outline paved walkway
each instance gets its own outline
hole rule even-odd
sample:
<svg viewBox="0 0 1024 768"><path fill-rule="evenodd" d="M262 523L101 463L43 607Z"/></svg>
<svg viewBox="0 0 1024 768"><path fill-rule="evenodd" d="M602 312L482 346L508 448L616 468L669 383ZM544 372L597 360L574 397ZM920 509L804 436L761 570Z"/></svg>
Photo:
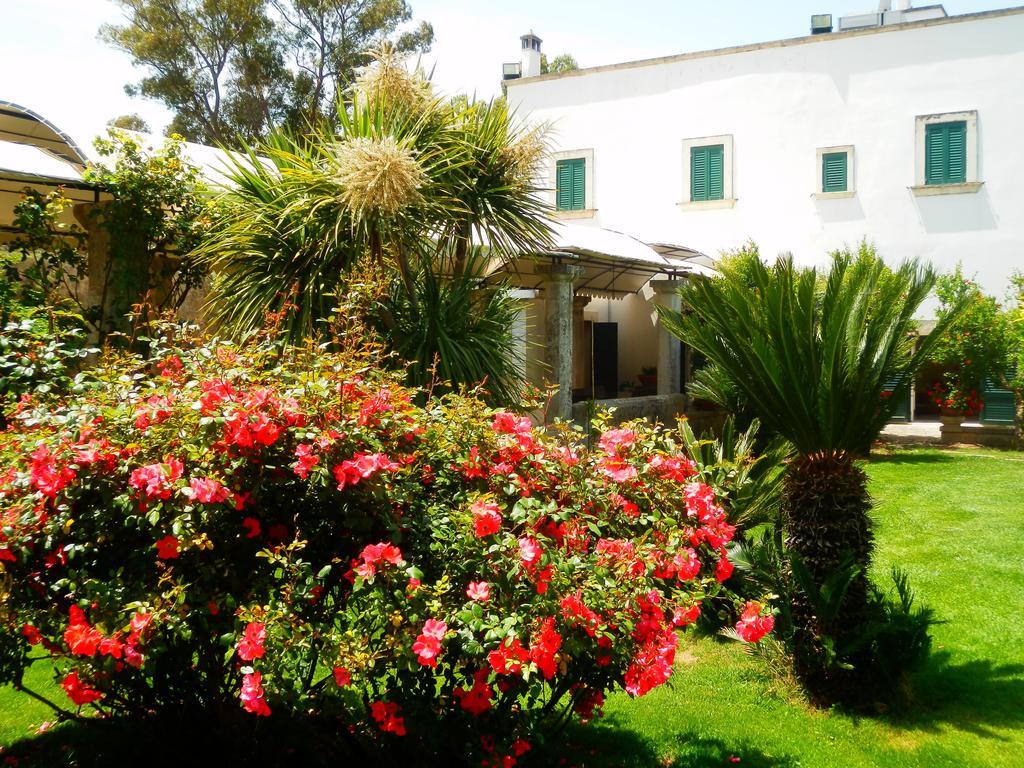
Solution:
<svg viewBox="0 0 1024 768"><path fill-rule="evenodd" d="M880 435L880 439L890 442L908 444L936 444L941 443L940 421L917 421L909 423L894 422L887 425Z"/></svg>

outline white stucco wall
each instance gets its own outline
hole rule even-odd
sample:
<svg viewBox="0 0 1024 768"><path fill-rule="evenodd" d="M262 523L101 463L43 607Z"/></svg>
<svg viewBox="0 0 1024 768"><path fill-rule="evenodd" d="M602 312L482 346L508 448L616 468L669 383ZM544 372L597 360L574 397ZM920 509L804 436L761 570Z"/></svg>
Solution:
<svg viewBox="0 0 1024 768"><path fill-rule="evenodd" d="M789 250L803 263L822 263L828 250L868 237L892 262L917 255L946 270L962 260L968 273L976 273L985 289L1003 297L1011 271L1024 268L1024 81L1024 8L948 22L796 40L743 50L511 82L507 92L512 105L532 120L552 122L554 150L593 149L593 218L576 221L627 232L649 242L676 242L713 254L753 238L767 257ZM977 110L977 177L984 183L976 193L922 197L908 190L915 184L915 129L917 116ZM690 138L732 134L735 206L711 210L683 208L683 141ZM813 199L818 187L817 149L853 144L857 194L843 199Z"/></svg>

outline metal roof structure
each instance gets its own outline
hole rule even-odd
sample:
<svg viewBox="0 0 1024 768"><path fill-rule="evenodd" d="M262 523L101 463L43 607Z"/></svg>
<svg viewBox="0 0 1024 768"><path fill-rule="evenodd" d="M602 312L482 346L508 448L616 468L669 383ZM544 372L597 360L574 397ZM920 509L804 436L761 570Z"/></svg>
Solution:
<svg viewBox="0 0 1024 768"><path fill-rule="evenodd" d="M582 274L573 282L576 294L600 298L619 298L640 292L654 277L685 278L696 275L707 276L715 274L712 258L685 246L661 243L652 246L622 232L591 226L556 222L552 224L554 247L540 254L526 254L507 267L497 269L493 274L506 276L520 288L536 289L541 287L546 278L536 267L551 264L564 264L582 268Z"/></svg>
<svg viewBox="0 0 1024 768"><path fill-rule="evenodd" d="M88 158L69 136L40 115L27 108L9 101L0 100L0 142L7 142L32 146L53 157L69 164L80 173L88 162Z"/></svg>
<svg viewBox="0 0 1024 768"><path fill-rule="evenodd" d="M14 236L14 209L27 189L47 194L61 187L65 196L74 203L93 203L106 196L97 185L85 181L82 176L89 159L68 135L37 113L25 107L0 99L0 242ZM69 234L74 234L78 224L70 206L61 216L60 222Z"/></svg>

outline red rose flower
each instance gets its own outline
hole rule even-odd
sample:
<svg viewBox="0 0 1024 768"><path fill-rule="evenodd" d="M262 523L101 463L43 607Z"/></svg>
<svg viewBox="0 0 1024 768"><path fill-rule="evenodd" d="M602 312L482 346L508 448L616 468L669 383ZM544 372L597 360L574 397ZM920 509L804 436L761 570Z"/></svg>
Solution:
<svg viewBox="0 0 1024 768"><path fill-rule="evenodd" d="M157 541L155 545L157 549L157 557L164 560L174 559L178 558L180 553L179 548L179 541L174 535L168 535Z"/></svg>

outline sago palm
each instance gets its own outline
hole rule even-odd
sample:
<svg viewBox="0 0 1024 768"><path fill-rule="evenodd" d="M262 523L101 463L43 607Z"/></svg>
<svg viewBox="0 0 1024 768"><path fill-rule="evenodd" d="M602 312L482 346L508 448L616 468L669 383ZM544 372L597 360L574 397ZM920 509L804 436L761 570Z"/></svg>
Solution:
<svg viewBox="0 0 1024 768"><path fill-rule="evenodd" d="M795 268L791 258L782 258L771 268L758 261L745 281L727 277L690 282L682 290L684 312L660 311L666 327L724 371L765 426L792 442L797 455L786 466L784 481L784 516L787 549L820 589L835 580L836 572L848 567L853 571L839 610L830 617L817 616L805 591L794 590L792 612L795 630L794 653L797 674L814 699L821 703L855 702L865 677L871 675L871 660L855 653L838 665L828 658L835 647L844 647L867 617L868 573L873 547L866 476L858 464L911 386L913 376L944 329L941 322L930 335L918 341L914 333L914 314L936 282L933 270L911 261L890 272L879 258L836 253L827 274ZM896 380L898 386L888 394L886 384Z"/></svg>

